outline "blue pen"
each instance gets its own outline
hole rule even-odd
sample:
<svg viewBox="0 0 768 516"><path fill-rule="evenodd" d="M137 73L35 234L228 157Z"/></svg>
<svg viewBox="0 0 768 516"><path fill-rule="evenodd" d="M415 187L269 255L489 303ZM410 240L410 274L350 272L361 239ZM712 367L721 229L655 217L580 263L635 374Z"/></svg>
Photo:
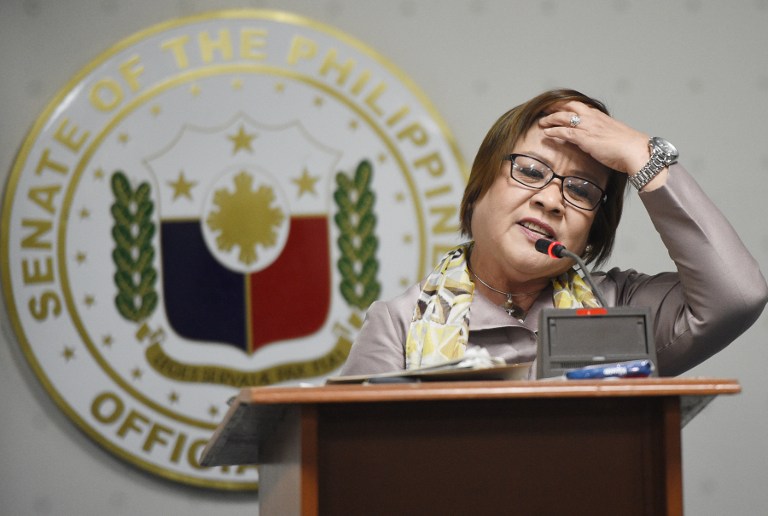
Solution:
<svg viewBox="0 0 768 516"><path fill-rule="evenodd" d="M618 378L647 377L653 373L653 363L649 360L635 360L624 362L589 366L569 371L565 373L566 379L587 379Z"/></svg>

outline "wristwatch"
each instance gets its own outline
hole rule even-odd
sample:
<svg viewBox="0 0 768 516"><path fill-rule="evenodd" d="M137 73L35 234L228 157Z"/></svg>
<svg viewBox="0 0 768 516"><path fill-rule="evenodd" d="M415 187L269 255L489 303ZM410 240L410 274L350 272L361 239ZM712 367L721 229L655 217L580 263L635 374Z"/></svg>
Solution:
<svg viewBox="0 0 768 516"><path fill-rule="evenodd" d="M640 190L666 167L676 162L679 156L678 149L668 141L659 137L651 137L648 143L651 153L650 159L640 170L637 174L629 177L629 182L638 190Z"/></svg>

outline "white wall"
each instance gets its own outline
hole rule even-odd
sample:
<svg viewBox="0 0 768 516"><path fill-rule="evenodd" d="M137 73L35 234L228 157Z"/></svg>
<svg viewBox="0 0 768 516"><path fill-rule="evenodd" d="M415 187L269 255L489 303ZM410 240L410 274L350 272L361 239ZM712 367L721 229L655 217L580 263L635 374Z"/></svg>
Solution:
<svg viewBox="0 0 768 516"><path fill-rule="evenodd" d="M765 223L768 123L768 0L725 1L567 0L403 0L233 1L196 0L0 0L0 172L4 184L23 137L49 100L82 67L118 40L158 22L192 13L229 7L262 7L295 12L333 26L363 41L398 65L426 92L453 132L466 162L470 162L486 130L500 113L544 89L557 86L574 87L606 101L614 115L647 132L667 137L680 148L683 162L734 224L745 242L768 272L768 227ZM0 511L4 514L96 515L101 514L255 514L256 495L207 492L165 482L126 465L86 438L53 404L32 373L3 317L0 371ZM763 316L750 331L720 354L688 374L739 378L745 391L740 396L718 399L682 432L686 513L694 515L748 514L768 505L767 475L768 385L763 370L768 361L768 316ZM654 273L672 266L639 202L630 199L612 264Z"/></svg>

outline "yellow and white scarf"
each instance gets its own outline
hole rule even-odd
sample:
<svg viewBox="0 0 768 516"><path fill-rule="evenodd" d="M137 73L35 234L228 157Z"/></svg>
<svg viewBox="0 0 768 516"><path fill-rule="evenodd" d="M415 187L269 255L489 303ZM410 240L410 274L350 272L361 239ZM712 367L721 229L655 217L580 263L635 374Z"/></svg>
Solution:
<svg viewBox="0 0 768 516"><path fill-rule="evenodd" d="M406 340L406 369L412 369L434 365L463 357L468 343L470 308L475 288L467 264L467 257L473 243L469 242L460 245L446 253L426 280L417 302ZM599 303L588 286L573 268L552 280L554 290L553 303L556 308L600 307Z"/></svg>

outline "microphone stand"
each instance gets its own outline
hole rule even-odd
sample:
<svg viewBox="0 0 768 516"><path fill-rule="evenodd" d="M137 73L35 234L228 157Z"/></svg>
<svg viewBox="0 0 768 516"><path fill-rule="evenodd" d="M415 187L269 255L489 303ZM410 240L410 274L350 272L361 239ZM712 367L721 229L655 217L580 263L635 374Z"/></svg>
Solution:
<svg viewBox="0 0 768 516"><path fill-rule="evenodd" d="M536 250L548 255L554 259L560 259L564 257L568 257L572 259L577 263L593 293L602 307L607 308L608 305L600 292L597 288L588 269L581 258L567 249L564 245L559 242L543 239L538 239L535 244Z"/></svg>

